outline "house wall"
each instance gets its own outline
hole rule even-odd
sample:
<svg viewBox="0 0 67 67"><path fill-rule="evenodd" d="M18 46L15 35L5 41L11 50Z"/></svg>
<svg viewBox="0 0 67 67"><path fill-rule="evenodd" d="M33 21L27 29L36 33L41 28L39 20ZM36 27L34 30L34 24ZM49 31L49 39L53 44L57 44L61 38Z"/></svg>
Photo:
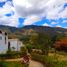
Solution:
<svg viewBox="0 0 67 67"><path fill-rule="evenodd" d="M20 47L23 46L22 42L17 39L8 39L8 37L7 33L3 32L0 31L0 54L3 54L7 52L8 48L8 42L10 42L10 46L11 50L16 51L20 51ZM14 48L15 48L15 49L14 50Z"/></svg>
<svg viewBox="0 0 67 67"><path fill-rule="evenodd" d="M20 47L22 46L22 43L16 39L9 39L10 45L11 50L18 51L20 51ZM13 48L14 48L14 49L13 50Z"/></svg>
<svg viewBox="0 0 67 67"><path fill-rule="evenodd" d="M0 53L6 53L6 52L8 48L8 35L4 35L6 34L3 32L1 33L0 34ZM5 41L5 36L6 38L6 44Z"/></svg>

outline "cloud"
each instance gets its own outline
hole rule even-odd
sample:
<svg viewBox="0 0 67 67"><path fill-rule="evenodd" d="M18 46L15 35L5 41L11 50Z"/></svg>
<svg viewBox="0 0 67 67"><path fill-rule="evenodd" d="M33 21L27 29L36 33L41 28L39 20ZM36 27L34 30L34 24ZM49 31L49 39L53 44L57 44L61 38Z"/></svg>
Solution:
<svg viewBox="0 0 67 67"><path fill-rule="evenodd" d="M0 19L0 25L6 25L11 26L18 27L18 21L17 17L11 16L12 17L2 16Z"/></svg>
<svg viewBox="0 0 67 67"><path fill-rule="evenodd" d="M48 19L55 19L67 17L67 15L66 11L67 11L64 7L64 5L67 1L67 0L54 0L54 4L52 1L51 5L48 6L47 11L47 15L46 15Z"/></svg>
<svg viewBox="0 0 67 67"><path fill-rule="evenodd" d="M63 27L61 25L57 25L56 27Z"/></svg>
<svg viewBox="0 0 67 67"><path fill-rule="evenodd" d="M14 7L12 7L11 2L7 1L9 2L5 2L7 3L2 7L4 8L0 8L0 25L5 25L18 27L18 23L19 25L18 21L18 17L19 17L15 11ZM12 15L8 17L8 16L5 15L7 14L12 14ZM14 13L14 14L11 13L15 12Z"/></svg>
<svg viewBox="0 0 67 67"><path fill-rule="evenodd" d="M26 17L34 15L41 16L46 13L43 13L46 11L44 9L47 7L44 7L44 4L48 2L50 0L46 1L48 0L19 0L21 1L17 0L13 0L13 3L16 10L22 17Z"/></svg>
<svg viewBox="0 0 67 67"><path fill-rule="evenodd" d="M0 0L0 2L6 2L8 0Z"/></svg>
<svg viewBox="0 0 67 67"><path fill-rule="evenodd" d="M49 19L47 20L53 20L51 19L56 20L62 18L67 18L67 7L66 9L67 4L67 0L13 0L13 3L12 1L11 3L12 0L0 0L0 2L5 2L5 6L4 4L3 7L0 7L0 24L14 26L18 27L19 23L18 24L18 19L21 15L22 18L26 18L25 19L22 25L27 25L36 24L36 22L41 20L45 18ZM49 24L55 25L53 24L58 24L55 21L48 24L46 23L43 25L49 26ZM65 23L66 21L61 22L61 20L58 20L60 21L56 21L59 22L60 25L60 23ZM9 22L8 20L9 18Z"/></svg>
<svg viewBox="0 0 67 67"><path fill-rule="evenodd" d="M64 5L67 1L67 0L19 0L21 1L17 0L13 0L13 3L15 8L18 13L19 14L23 17L26 17L34 15L42 17L46 17L45 16L50 19L54 19L58 17L62 17L61 14L64 14L62 15L67 14L66 11L65 9L64 11ZM67 16L67 15L65 16L66 18ZM60 14L59 15L59 13L60 13ZM64 17L64 16L63 15L63 17Z"/></svg>
<svg viewBox="0 0 67 67"><path fill-rule="evenodd" d="M0 18L0 25L4 25L13 26L17 27L18 23L16 22L18 21L10 17L9 18L5 17L4 16L1 20ZM9 20L8 21L8 19L9 19Z"/></svg>
<svg viewBox="0 0 67 67"><path fill-rule="evenodd" d="M65 20L61 23L67 23L67 20Z"/></svg>
<svg viewBox="0 0 67 67"><path fill-rule="evenodd" d="M36 16L29 16L31 17L27 17L26 20L25 19L23 25L31 25L35 23L40 20L40 18Z"/></svg>
<svg viewBox="0 0 67 67"><path fill-rule="evenodd" d="M57 24L57 22L51 22L51 25Z"/></svg>
<svg viewBox="0 0 67 67"><path fill-rule="evenodd" d="M63 18L67 18L67 8L65 7L64 7L67 1L67 0L13 0L13 4L15 9L18 14L19 15L25 18L26 18L26 19L23 24L24 25L30 25L35 23L36 22L38 21L33 18L34 19L30 18L36 16L39 17L38 20L43 18L46 17L48 19L56 19ZM54 22L50 23L53 24L57 24ZM46 23L45 25L47 25Z"/></svg>
<svg viewBox="0 0 67 67"><path fill-rule="evenodd" d="M62 18L66 18L67 16L67 8L64 9L66 10L64 10L57 15Z"/></svg>
<svg viewBox="0 0 67 67"><path fill-rule="evenodd" d="M6 2L6 4L2 7L4 8L0 8L0 17L2 15L3 17L3 15L8 13L12 13L12 11L15 11L14 7L11 6L11 2Z"/></svg>
<svg viewBox="0 0 67 67"><path fill-rule="evenodd" d="M49 24L45 23L44 22L43 26L51 26Z"/></svg>

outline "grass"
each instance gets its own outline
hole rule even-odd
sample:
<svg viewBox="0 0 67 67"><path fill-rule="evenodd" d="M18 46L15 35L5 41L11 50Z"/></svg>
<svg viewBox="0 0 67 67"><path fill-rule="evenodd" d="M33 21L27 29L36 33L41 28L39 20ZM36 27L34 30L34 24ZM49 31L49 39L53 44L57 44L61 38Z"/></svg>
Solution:
<svg viewBox="0 0 67 67"><path fill-rule="evenodd" d="M43 63L45 67L54 67L52 63L52 57L47 57L46 55L42 55L34 53L31 54L33 60L39 61L39 62Z"/></svg>
<svg viewBox="0 0 67 67"><path fill-rule="evenodd" d="M24 64L20 62L1 62L0 61L1 65L0 67L29 67Z"/></svg>
<svg viewBox="0 0 67 67"><path fill-rule="evenodd" d="M67 67L67 61L55 61L57 62L53 62L54 66L55 67Z"/></svg>
<svg viewBox="0 0 67 67"><path fill-rule="evenodd" d="M61 61L62 58L61 57L58 61L58 56L53 55L53 56L39 55L41 54L32 53L32 59L34 59L34 60L42 62L45 66L46 64L46 67L67 67L67 60L63 60ZM60 54L60 56L61 56L61 55Z"/></svg>

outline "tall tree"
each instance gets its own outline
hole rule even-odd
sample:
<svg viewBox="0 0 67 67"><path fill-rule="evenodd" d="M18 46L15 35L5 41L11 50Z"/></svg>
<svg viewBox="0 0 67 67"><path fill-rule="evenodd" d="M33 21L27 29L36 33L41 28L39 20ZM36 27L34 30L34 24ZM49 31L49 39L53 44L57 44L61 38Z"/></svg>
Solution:
<svg viewBox="0 0 67 67"><path fill-rule="evenodd" d="M40 49L42 50L43 54L48 54L49 47L51 43L50 37L48 35L41 33L36 34L38 35L32 35L30 38L30 42L33 46L34 45L35 48Z"/></svg>

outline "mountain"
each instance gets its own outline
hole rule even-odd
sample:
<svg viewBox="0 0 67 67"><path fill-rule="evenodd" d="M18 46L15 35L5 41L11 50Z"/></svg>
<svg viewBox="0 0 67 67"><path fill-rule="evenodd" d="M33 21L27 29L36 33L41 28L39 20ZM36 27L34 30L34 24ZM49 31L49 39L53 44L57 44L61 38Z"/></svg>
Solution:
<svg viewBox="0 0 67 67"><path fill-rule="evenodd" d="M17 29L19 31L21 29L14 27L8 26L0 25L0 30L10 32L8 31L13 32L15 32Z"/></svg>
<svg viewBox="0 0 67 67"><path fill-rule="evenodd" d="M50 35L51 36L58 34L63 34L67 36L67 29L59 27L54 27L42 26L30 25L26 26L25 26L21 29L30 30L31 29L37 32L45 33Z"/></svg>
<svg viewBox="0 0 67 67"><path fill-rule="evenodd" d="M30 32L30 30L32 30L36 32L36 33L40 32L41 33L45 33L50 35L51 36L58 34L65 34L63 35L67 36L67 29L58 27L54 27L42 26L31 25L25 26L21 28L12 27L8 26L0 25L0 30L5 31L9 34L10 37L20 37Z"/></svg>
<svg viewBox="0 0 67 67"><path fill-rule="evenodd" d="M21 30L22 29L14 27L8 26L0 25L0 30L1 30L8 33L9 38L16 38L16 37L20 36Z"/></svg>

